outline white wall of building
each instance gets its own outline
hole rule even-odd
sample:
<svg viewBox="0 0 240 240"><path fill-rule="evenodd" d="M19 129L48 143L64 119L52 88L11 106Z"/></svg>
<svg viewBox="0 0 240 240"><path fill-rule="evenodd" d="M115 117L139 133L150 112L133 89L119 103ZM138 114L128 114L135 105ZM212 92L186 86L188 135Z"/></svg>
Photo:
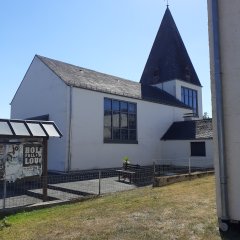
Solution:
<svg viewBox="0 0 240 240"><path fill-rule="evenodd" d="M28 70L11 103L11 119L24 119L37 116L48 114L50 115L50 120L54 120L60 130L63 134L63 138L59 139L51 138L48 142L48 166L49 170L53 169L63 171L66 169L65 162L67 154L66 149L67 140L68 112L68 87L47 67L36 57L35 57Z"/></svg>
<svg viewBox="0 0 240 240"><path fill-rule="evenodd" d="M239 189L240 175L239 176L240 163L239 159L240 153L240 129L239 125L240 121L240 84L239 80L240 72L240 51L239 53L240 45L240 30L239 26L240 16L240 0L232 0L231 2L223 0L218 0L219 29L219 33L221 64L222 92L224 125L225 139L224 137L226 157L225 158L227 169L227 181L229 217L232 220L236 220L240 221L240 210L239 206L240 200L240 193ZM212 35L213 31L212 24L212 10L211 1L208 0L209 28L210 59L211 67L211 78L213 113L214 145L214 152L217 188L217 209L218 217L222 217L221 209L220 177L217 132L216 121L216 103L215 82L214 75L215 71L214 66L213 41Z"/></svg>
<svg viewBox="0 0 240 240"><path fill-rule="evenodd" d="M165 141L161 141L162 151L161 159L155 162L159 164L172 164L178 166L188 166L189 164L189 157L191 162L191 166L196 167L213 167L213 140L197 140L199 141L193 140L169 140ZM202 142L204 141L205 142L206 152L206 156L202 157L191 156L191 147L190 143L193 142Z"/></svg>
<svg viewBox="0 0 240 240"><path fill-rule="evenodd" d="M71 88L69 87L60 79L43 63L36 57L35 57L15 95L11 104L11 117L23 119L46 114L50 114L50 120L54 120L57 125L63 134L63 139L49 139L49 170L67 171L68 169L75 170L118 167L122 165L122 158L127 155L131 162L142 165L147 165L152 164L154 160L162 157L164 149L160 139L174 121L182 121L184 113L189 113L189 109L179 108L171 106L118 96L72 87L72 115L70 137L70 149L69 146L69 129ZM126 144L104 143L103 139L104 123L104 97L127 101L137 103L137 124L138 144ZM177 86L177 81L173 84Z"/></svg>
<svg viewBox="0 0 240 240"><path fill-rule="evenodd" d="M72 123L71 152L71 170L118 167L122 165L122 158L127 155L132 163L143 165L148 165L153 163L153 159L159 158L161 155L160 139L165 132L174 121L181 121L184 113L188 112L190 110L155 103L107 94L77 88L73 88ZM138 144L127 144L103 143L104 109L104 97L112 98L137 103L137 122Z"/></svg>
<svg viewBox="0 0 240 240"><path fill-rule="evenodd" d="M169 81L161 83L154 85L155 86L156 86L172 95L173 96L177 97L176 96L176 80L172 80L170 81Z"/></svg>

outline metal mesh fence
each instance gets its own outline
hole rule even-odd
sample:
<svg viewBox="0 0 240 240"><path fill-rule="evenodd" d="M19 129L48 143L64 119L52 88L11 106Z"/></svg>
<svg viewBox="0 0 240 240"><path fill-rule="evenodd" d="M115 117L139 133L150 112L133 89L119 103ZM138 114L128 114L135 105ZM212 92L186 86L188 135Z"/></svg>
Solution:
<svg viewBox="0 0 240 240"><path fill-rule="evenodd" d="M211 158L183 158L181 159L156 159L154 160L155 166L155 176L172 175L184 174L188 173L190 174L194 172L214 170L213 163L213 159Z"/></svg>
<svg viewBox="0 0 240 240"><path fill-rule="evenodd" d="M0 180L0 212L11 209L20 208L24 208L28 206L32 206L37 204L41 204L43 200L48 201L65 201L85 198L102 194L112 193L120 191L124 191L134 189L143 186L152 185L154 176L171 175L185 173L190 173L196 171L200 171L213 170L212 166L207 164L207 159L205 165L203 163L204 160L197 160L193 163L190 159L181 160L181 165L177 165L171 160L160 160L154 160L154 165L141 167L132 174L124 172L118 172L119 169L111 169L103 170L85 171L68 174L49 174L47 178L39 177L32 177L18 180L14 182L4 182L4 180ZM44 196L44 186L46 186L45 192L48 195ZM43 185L46 181L47 185Z"/></svg>
<svg viewBox="0 0 240 240"><path fill-rule="evenodd" d="M47 178L41 177L33 177L25 179L21 179L14 182L4 182L4 180L0 180L0 211L25 207L42 203L44 199L44 183L47 179L47 194L46 201L62 201L71 200L103 194L134 189L140 186L151 185L153 177L153 168L151 165L151 170L146 168L146 172L136 173L132 182L130 183L128 177L123 178L121 177L119 182L119 177L115 169L111 170L101 170L67 174L50 174Z"/></svg>

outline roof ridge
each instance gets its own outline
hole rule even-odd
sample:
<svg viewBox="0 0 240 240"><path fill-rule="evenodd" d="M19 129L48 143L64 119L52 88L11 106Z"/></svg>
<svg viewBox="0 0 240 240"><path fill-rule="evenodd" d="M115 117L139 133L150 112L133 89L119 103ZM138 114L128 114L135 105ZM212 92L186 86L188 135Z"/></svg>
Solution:
<svg viewBox="0 0 240 240"><path fill-rule="evenodd" d="M60 78L66 85L79 88L120 96L136 99L167 105L188 109L190 108L170 94L163 90L155 86L151 86L142 84L134 81L121 78L92 70L84 68L57 60L45 57L36 54L36 57Z"/></svg>
<svg viewBox="0 0 240 240"><path fill-rule="evenodd" d="M90 69L85 67L83 67L69 63L65 62L55 59L43 56L37 54L34 56L37 56L39 58L45 60L43 59L47 59L53 61L54 61L67 65L74 67L80 68L80 69L88 71L93 72L104 75L113 77L117 79L118 80L128 81L136 84L140 84L139 83L133 80L131 80L124 78L109 74L105 73L95 70Z"/></svg>

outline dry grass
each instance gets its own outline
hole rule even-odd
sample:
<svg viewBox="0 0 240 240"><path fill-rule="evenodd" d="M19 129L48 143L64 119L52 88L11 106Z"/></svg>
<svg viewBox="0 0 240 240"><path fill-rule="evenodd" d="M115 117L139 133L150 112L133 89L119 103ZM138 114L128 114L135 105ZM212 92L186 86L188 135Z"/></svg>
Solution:
<svg viewBox="0 0 240 240"><path fill-rule="evenodd" d="M28 213L17 214L8 218L8 222L12 225L0 231L0 239L22 239L26 240L33 239L39 240L52 239L117 239L121 240L144 239L159 239L163 240L180 239L188 240L193 239L221 239L217 227L217 222L215 204L215 192L214 177L211 176L195 180L183 182L160 188L152 188L148 187L130 191L110 195L76 204L55 207L48 209L40 210Z"/></svg>

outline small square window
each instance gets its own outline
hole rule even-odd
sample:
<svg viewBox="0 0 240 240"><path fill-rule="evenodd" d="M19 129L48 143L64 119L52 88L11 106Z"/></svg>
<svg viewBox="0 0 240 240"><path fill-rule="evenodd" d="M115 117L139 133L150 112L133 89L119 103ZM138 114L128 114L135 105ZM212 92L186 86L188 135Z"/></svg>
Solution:
<svg viewBox="0 0 240 240"><path fill-rule="evenodd" d="M191 156L206 156L206 151L205 142L193 142L189 143L191 144Z"/></svg>

